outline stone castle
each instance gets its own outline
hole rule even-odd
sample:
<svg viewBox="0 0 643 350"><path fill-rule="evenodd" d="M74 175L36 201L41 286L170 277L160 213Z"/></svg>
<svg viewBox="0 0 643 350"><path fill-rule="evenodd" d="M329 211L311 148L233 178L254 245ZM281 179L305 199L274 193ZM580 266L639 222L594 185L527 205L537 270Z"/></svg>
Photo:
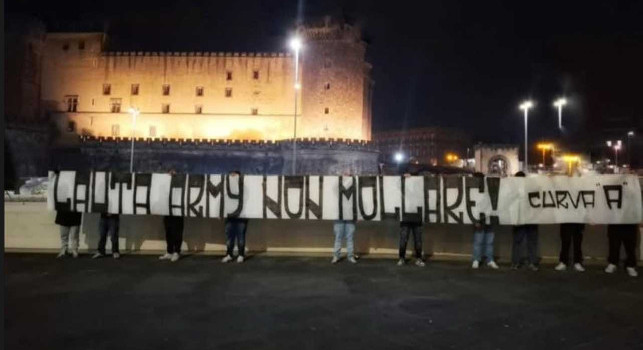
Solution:
<svg viewBox="0 0 643 350"><path fill-rule="evenodd" d="M106 34L94 33L47 33L38 51L42 54L40 96L41 110L55 122L61 139L77 139L78 135L101 137L135 137L140 138L280 140L291 139L294 134L295 94L295 58L293 53L199 52L118 52L106 50ZM370 77L371 66L365 60L366 45L358 28L326 18L323 22L299 27L298 32L304 45L299 58L300 89L297 100L297 138L333 138L371 140L371 103L373 82ZM129 108L141 111L134 123Z"/></svg>

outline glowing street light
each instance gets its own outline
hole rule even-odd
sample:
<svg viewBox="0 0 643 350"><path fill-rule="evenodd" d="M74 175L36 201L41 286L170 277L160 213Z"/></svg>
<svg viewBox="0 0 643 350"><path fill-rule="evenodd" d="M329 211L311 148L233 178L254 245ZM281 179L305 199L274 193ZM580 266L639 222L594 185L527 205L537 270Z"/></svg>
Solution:
<svg viewBox="0 0 643 350"><path fill-rule="evenodd" d="M568 171L571 176L572 173L572 166L575 162L576 163L580 164L580 157L577 155L563 155L562 159L566 162L568 163Z"/></svg>
<svg viewBox="0 0 643 350"><path fill-rule="evenodd" d="M297 121L297 114L298 94L301 87L299 80L299 53L303 45L301 39L298 37L293 37L290 41L290 48L294 51L295 59L294 86L294 122L293 145L293 154L292 171L292 175L295 175L296 169L296 153Z"/></svg>
<svg viewBox="0 0 643 350"><path fill-rule="evenodd" d="M618 168L618 152L621 148L622 144L622 141L621 140L617 140L614 142L613 142L609 140L606 143L608 147L613 148L615 153L615 167Z"/></svg>
<svg viewBox="0 0 643 350"><path fill-rule="evenodd" d="M558 110L558 117L559 125L559 129L562 130L562 108L567 104L567 100L564 98L558 98L553 104Z"/></svg>
<svg viewBox="0 0 643 350"><path fill-rule="evenodd" d="M398 164L402 162L404 160L404 156L403 153L399 152L396 152L394 155L394 159Z"/></svg>
<svg viewBox="0 0 643 350"><path fill-rule="evenodd" d="M543 160L543 165L545 165L545 153L547 150L551 150L553 153L554 145L551 143L541 143L537 144L537 146L538 149L542 150Z"/></svg>
<svg viewBox="0 0 643 350"><path fill-rule="evenodd" d="M132 131L131 142L130 163L130 173L134 172L133 171L134 148L135 130L136 122L136 118L140 113L139 109L132 107L131 106L128 110L132 117Z"/></svg>
<svg viewBox="0 0 643 350"><path fill-rule="evenodd" d="M631 145L631 140L634 136L635 134L633 130L629 130L627 134L628 140L627 150L628 158L628 162L630 167L632 166L631 161L631 156L632 152Z"/></svg>
<svg viewBox="0 0 643 350"><path fill-rule="evenodd" d="M534 106L533 102L531 100L527 100L520 104L519 108L524 111L524 155L525 155L524 159L524 163L523 170L528 173L528 110Z"/></svg>
<svg viewBox="0 0 643 350"><path fill-rule="evenodd" d="M447 153L445 157L447 161L447 162L451 163L456 161L459 160L459 156L455 154L451 153Z"/></svg>

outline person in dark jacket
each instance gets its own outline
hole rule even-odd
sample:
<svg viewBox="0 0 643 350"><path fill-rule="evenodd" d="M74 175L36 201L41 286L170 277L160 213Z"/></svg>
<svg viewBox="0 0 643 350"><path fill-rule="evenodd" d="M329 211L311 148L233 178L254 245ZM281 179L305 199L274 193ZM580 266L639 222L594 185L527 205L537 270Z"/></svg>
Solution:
<svg viewBox="0 0 643 350"><path fill-rule="evenodd" d="M237 245L238 255L236 259L237 263L243 263L245 259L245 241L248 219L240 218L235 218L227 217L225 221L226 249L226 255L222 260L223 263L227 263L233 260L233 255L236 240ZM229 173L231 177L240 176L240 172L235 170Z"/></svg>
<svg viewBox="0 0 643 350"><path fill-rule="evenodd" d="M55 223L60 226L61 248L60 253L56 256L60 258L64 257L67 253L71 253L74 258L78 257L79 226L81 225L82 213L66 211L57 211L56 214Z"/></svg>
<svg viewBox="0 0 643 350"><path fill-rule="evenodd" d="M621 244L623 245L626 255L625 265L628 275L632 277L637 277L635 249L637 238L638 224L610 224L607 229L609 245L608 265L605 270L606 273L613 273L617 270L620 260L620 254Z"/></svg>
<svg viewBox="0 0 643 350"><path fill-rule="evenodd" d="M91 257L94 259L104 257L107 255L105 250L107 237L108 233L109 233L111 239L112 247L112 255L114 259L120 258L119 245L119 215L117 214L102 213L100 219L99 223L99 227L100 239L98 245L98 252Z"/></svg>
<svg viewBox="0 0 643 350"><path fill-rule="evenodd" d="M183 240L184 217L180 216L164 216L164 224L167 247L167 253L158 258L161 260L168 260L175 262L179 260L180 256L181 247ZM176 174L174 170L170 170L170 175Z"/></svg>
<svg viewBox="0 0 643 350"><path fill-rule="evenodd" d="M560 271L566 270L569 263L569 254L570 246L573 240L573 254L574 270L581 272L585 271L585 270L582 264L583 258L581 247L585 225L577 223L566 223L560 225L561 247L559 258L559 263L555 268L555 270Z"/></svg>
<svg viewBox="0 0 643 350"><path fill-rule="evenodd" d="M402 220L400 223L400 230L399 237L400 235L399 248L399 259L397 263L398 267L403 265L407 262L405 258L407 245L409 237L412 233L414 240L414 246L415 264L421 267L425 266L425 262L423 260L422 235L422 229L421 231L422 222L420 216L419 220ZM406 171L403 176L407 177L411 176L411 172Z"/></svg>
<svg viewBox="0 0 643 350"><path fill-rule="evenodd" d="M519 269L522 257L522 246L524 241L526 241L528 260L527 268L533 271L538 271L538 259L537 255L538 239L538 225L528 224L524 225L517 225L513 227L512 263L512 269ZM524 172L520 171L515 174L516 177L525 177L526 175Z"/></svg>

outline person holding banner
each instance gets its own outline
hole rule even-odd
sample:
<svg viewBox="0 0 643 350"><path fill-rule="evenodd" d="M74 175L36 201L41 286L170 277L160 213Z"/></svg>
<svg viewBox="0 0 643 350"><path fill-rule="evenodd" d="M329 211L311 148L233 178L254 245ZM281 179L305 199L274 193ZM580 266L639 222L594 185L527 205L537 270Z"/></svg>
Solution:
<svg viewBox="0 0 643 350"><path fill-rule="evenodd" d="M105 257L107 252L105 251L107 235L109 233L112 245L112 254L114 259L120 258L119 247L119 215L117 214L102 213L100 219L99 223L99 227L100 239L98 245L98 252L92 256L93 259Z"/></svg>
<svg viewBox="0 0 643 350"><path fill-rule="evenodd" d="M164 224L167 247L167 253L158 258L161 260L170 260L171 262L175 262L179 260L181 247L183 240L183 236L184 218L181 216L164 216ZM175 175L175 170L171 169L169 173L171 175Z"/></svg>
<svg viewBox="0 0 643 350"><path fill-rule="evenodd" d="M237 263L243 263L245 259L245 239L248 219L246 219L235 217L226 217L225 222L226 248L226 256L222 259L222 263L227 263L233 260L233 256L235 241L236 240L238 252ZM237 178L242 174L236 170L229 173L229 178Z"/></svg>
<svg viewBox="0 0 643 350"><path fill-rule="evenodd" d="M492 226L477 221L474 225L474 236L472 258L472 268L477 270L482 259L482 254L484 249L484 254L487 260L487 266L493 269L498 269L499 267L494 260L494 242L495 234ZM477 172L473 174L476 177L481 178L481 181L484 181L484 174Z"/></svg>
<svg viewBox="0 0 643 350"><path fill-rule="evenodd" d="M357 262L357 257L354 253L354 242L355 222L348 220L339 220L334 223L335 244L334 242L334 253L333 257L331 261L332 264L339 262L341 254L342 241L345 237L346 242L347 256L347 260L355 265Z"/></svg>
<svg viewBox="0 0 643 350"><path fill-rule="evenodd" d="M74 258L78 257L79 226L81 225L82 213L65 211L57 211L56 214L55 223L60 226L61 250L57 257L58 258L64 257L67 253L71 253Z"/></svg>
<svg viewBox="0 0 643 350"><path fill-rule="evenodd" d="M421 228L422 222L422 218L412 217L410 218L404 218L400 223L400 228L399 255L399 259L397 263L398 267L403 265L407 262L405 258L407 245L409 237L412 233L414 240L415 264L420 267L424 267L425 263L423 260L422 237L422 232ZM412 176L408 171L403 175L406 177Z"/></svg>
<svg viewBox="0 0 643 350"><path fill-rule="evenodd" d="M523 250L522 247L524 242L526 243L528 263L528 268L533 271L537 271L538 269L537 265L538 227L537 225L529 224L524 225L517 225L513 227L512 263L512 269L518 269L521 263ZM525 172L520 171L515 174L516 177L526 177Z"/></svg>
<svg viewBox="0 0 643 350"><path fill-rule="evenodd" d="M628 275L632 277L637 277L635 249L637 238L638 224L610 224L607 229L609 245L608 265L605 270L606 273L613 273L617 270L620 260L620 254L621 244L623 245L626 255L625 265Z"/></svg>
<svg viewBox="0 0 643 350"><path fill-rule="evenodd" d="M573 266L574 270L581 272L585 271L584 267L582 266L583 258L581 247L585 225L576 223L566 223L560 225L561 247L559 258L559 263L555 268L556 271L562 271L566 270L569 263L569 254L570 246L573 239L573 260L574 264Z"/></svg>

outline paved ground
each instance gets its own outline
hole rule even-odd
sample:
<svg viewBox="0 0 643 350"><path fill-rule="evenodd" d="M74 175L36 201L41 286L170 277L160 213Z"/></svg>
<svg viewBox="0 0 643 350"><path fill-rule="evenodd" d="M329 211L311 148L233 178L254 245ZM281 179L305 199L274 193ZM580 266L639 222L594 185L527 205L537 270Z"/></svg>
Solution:
<svg viewBox="0 0 643 350"><path fill-rule="evenodd" d="M327 258L283 257L255 257L243 264L222 265L215 257L201 256L188 257L177 263L161 262L150 256L124 256L119 262L111 259L90 260L87 256L61 261L48 254L10 254L5 256L7 285L5 320L7 349L323 349L390 349L397 348L432 349L622 349L643 347L643 278L631 279L622 272L608 276L597 266L582 274L570 272L556 273L548 266L539 272L513 271L508 269L471 271L465 263L431 262L424 269L413 266L396 267L391 260L363 259L355 267L345 262L332 266Z"/></svg>

